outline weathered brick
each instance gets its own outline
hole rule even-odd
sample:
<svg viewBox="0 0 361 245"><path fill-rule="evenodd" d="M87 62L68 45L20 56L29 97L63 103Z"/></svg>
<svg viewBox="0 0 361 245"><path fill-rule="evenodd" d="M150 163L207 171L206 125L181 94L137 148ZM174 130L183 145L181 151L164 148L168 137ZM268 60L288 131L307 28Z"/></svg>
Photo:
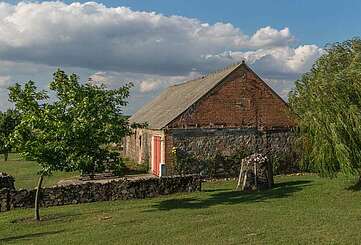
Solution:
<svg viewBox="0 0 361 245"><path fill-rule="evenodd" d="M210 92L169 124L169 128L202 127L255 127L259 129L282 128L294 127L295 123L290 113L287 104L262 81L256 74L245 67L241 66Z"/></svg>

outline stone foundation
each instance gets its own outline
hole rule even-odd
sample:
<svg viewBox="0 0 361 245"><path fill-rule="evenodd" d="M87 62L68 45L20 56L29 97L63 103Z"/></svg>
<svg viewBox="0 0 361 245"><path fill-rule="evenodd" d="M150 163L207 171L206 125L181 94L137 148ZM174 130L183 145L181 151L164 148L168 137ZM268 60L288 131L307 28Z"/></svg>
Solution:
<svg viewBox="0 0 361 245"><path fill-rule="evenodd" d="M43 188L41 192L40 202L41 207L46 207L82 203L117 200L138 199L146 198L180 192L193 192L201 190L201 184L202 180L196 175L188 175L186 176L177 176L157 178L155 177L142 178L131 180L124 178L105 183L99 183L89 182L82 184L62 186L58 186L47 188ZM29 208L34 207L35 194L36 190L27 190L23 189L19 190L4 188L0 190L0 212L2 212L17 208Z"/></svg>
<svg viewBox="0 0 361 245"><path fill-rule="evenodd" d="M254 128L218 128L214 129L198 128L186 129L171 129L168 133L171 137L172 146L176 148L182 159L190 159L189 166L184 166L187 170L183 173L194 173L205 175L212 177L237 177L240 170L240 160L246 156L255 153L260 153L270 158L277 157L280 165L284 165L285 171L287 172L287 165L291 166L294 162L295 154L292 149L294 135L290 129L277 129L264 131L260 131ZM228 158L244 152L242 158L238 160Z"/></svg>

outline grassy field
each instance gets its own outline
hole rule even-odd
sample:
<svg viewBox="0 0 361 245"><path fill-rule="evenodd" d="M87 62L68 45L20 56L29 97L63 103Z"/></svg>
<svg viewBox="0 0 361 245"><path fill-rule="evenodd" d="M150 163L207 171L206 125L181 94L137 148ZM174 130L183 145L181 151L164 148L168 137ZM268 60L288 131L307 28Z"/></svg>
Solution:
<svg viewBox="0 0 361 245"><path fill-rule="evenodd" d="M43 220L37 224L32 221L33 209L20 209L0 214L0 243L13 244L240 244L244 243L255 244L358 244L361 239L361 192L347 189L354 183L355 179L341 178L331 180L320 178L316 176L281 176L276 178L276 186L271 190L249 194L232 191L237 183L233 181L220 181L204 183L203 192L170 195L151 199L139 200L104 202L48 208L41 210Z"/></svg>
<svg viewBox="0 0 361 245"><path fill-rule="evenodd" d="M38 177L37 172L39 171L39 167L36 163L29 161L22 160L18 154L9 154L9 159L6 163L2 154L0 154L0 172L4 172L11 175L15 177L15 184L17 188L33 188L37 185ZM77 172L54 172L53 175L44 179L44 186L51 186L55 184L60 180L70 178L80 174Z"/></svg>
<svg viewBox="0 0 361 245"><path fill-rule="evenodd" d="M37 173L39 170L39 166L35 163L30 161L26 161L21 158L19 154L13 153L9 155L9 160L5 162L4 157L1 153L0 156L0 172L4 172L9 174L15 177L16 181L15 182L17 188L33 188L37 185L38 177ZM60 180L69 179L79 176L79 172L54 172L52 176L46 177L44 180L44 186L52 186ZM125 161L126 169L125 174L131 175L138 174L142 174L147 173L146 165L142 164L143 165L136 164L131 161L126 159Z"/></svg>

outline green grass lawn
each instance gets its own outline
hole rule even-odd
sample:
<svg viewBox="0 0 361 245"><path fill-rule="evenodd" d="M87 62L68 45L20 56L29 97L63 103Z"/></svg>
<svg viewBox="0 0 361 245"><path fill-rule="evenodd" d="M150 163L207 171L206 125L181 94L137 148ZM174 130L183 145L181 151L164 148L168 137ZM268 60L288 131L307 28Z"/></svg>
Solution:
<svg viewBox="0 0 361 245"><path fill-rule="evenodd" d="M37 185L38 177L37 173L40 169L38 165L34 162L22 160L19 154L11 153L7 162L4 161L4 156L0 153L0 172L4 172L11 175L15 177L15 184L17 188L26 188L28 189L33 188ZM53 175L44 179L44 186L51 186L55 184L60 180L70 178L80 174L77 172L54 172Z"/></svg>
<svg viewBox="0 0 361 245"><path fill-rule="evenodd" d="M150 199L123 201L102 202L87 204L45 208L41 210L43 220L39 223L32 222L33 209L20 209L0 214L0 243L13 244L240 244L244 243L251 244L358 244L361 240L361 192L346 189L354 183L355 179L340 178L331 180L327 179L322 179L316 176L282 176L276 178L276 186L271 190L249 194L232 191L236 185L235 181L221 181L205 183L203 192L177 194Z"/></svg>
<svg viewBox="0 0 361 245"><path fill-rule="evenodd" d="M33 188L37 185L38 177L37 173L40 169L38 165L34 162L30 161L26 161L21 158L19 154L11 153L7 162L4 161L4 156L0 153L0 172L4 172L9 174L15 177L15 183L17 188L26 188L28 189ZM52 186L60 180L69 179L74 177L79 176L79 172L54 172L52 176L45 177L43 186ZM147 173L146 165L142 164L142 165L134 163L126 158L125 163L127 168L125 174L131 175L134 174L142 174Z"/></svg>

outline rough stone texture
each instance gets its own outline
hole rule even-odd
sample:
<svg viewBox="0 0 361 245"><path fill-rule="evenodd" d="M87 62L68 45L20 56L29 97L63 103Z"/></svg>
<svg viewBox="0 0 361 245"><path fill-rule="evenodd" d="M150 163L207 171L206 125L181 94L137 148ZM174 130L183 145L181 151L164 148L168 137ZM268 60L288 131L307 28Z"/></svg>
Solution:
<svg viewBox="0 0 361 245"><path fill-rule="evenodd" d="M15 189L15 185L14 184L15 180L13 176L8 175L5 173L0 172L0 189L4 188Z"/></svg>
<svg viewBox="0 0 361 245"><path fill-rule="evenodd" d="M101 201L137 199L159 196L179 192L192 192L201 190L201 184L202 180L196 175L187 175L185 176L177 176L157 178L155 177L131 180L124 178L105 183L98 183L88 182L84 184L61 186L57 186L49 188L43 188L41 192L41 198L40 202L42 207L58 206L63 205ZM35 190L27 190L23 189L19 190L4 188L0 190L0 211L2 212L17 208L30 208L34 206Z"/></svg>
<svg viewBox="0 0 361 245"><path fill-rule="evenodd" d="M256 153L242 159L240 172L237 187L238 190L247 191L253 191L267 189L271 188L273 184L273 180L272 167L267 157L261 154Z"/></svg>
<svg viewBox="0 0 361 245"><path fill-rule="evenodd" d="M171 142L173 147L187 155L199 160L210 159L215 159L216 169L215 177L237 177L240 169L240 162L229 162L222 160L217 162L217 156L231 156L241 151L252 153L256 152L268 155L282 155L285 159L285 156L293 154L291 147L294 136L288 129L270 130L261 132L255 129L225 129L172 129L169 133L171 136ZM194 163L193 170L188 172L203 174L204 170L201 165L204 161L198 161ZM167 161L167 168L173 168L173 159L169 158Z"/></svg>

